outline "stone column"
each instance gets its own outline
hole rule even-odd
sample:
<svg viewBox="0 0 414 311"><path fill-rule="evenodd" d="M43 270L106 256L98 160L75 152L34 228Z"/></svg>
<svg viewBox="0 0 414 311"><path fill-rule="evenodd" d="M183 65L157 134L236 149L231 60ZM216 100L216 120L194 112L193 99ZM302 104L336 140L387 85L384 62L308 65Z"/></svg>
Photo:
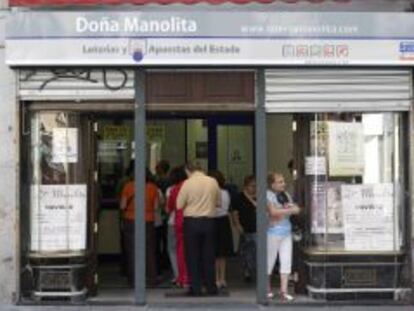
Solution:
<svg viewBox="0 0 414 311"><path fill-rule="evenodd" d="M19 258L18 244L19 238L18 203L19 192L18 190L19 144L19 128L18 105L16 97L16 85L13 71L8 68L5 63L5 23L9 10L7 9L8 1L4 0L0 0L0 107L0 213L0 304L10 304L16 301L18 292Z"/></svg>

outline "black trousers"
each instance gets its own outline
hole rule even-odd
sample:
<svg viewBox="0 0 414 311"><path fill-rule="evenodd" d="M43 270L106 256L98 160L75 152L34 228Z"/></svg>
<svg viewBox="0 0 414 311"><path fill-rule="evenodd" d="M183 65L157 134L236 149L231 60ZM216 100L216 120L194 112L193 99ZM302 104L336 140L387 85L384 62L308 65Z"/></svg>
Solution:
<svg viewBox="0 0 414 311"><path fill-rule="evenodd" d="M135 225L133 220L124 220L124 237L126 261L126 267L128 282L131 287L134 287L135 267L135 234L134 236L135 229ZM146 225L146 246L146 281L148 286L154 286L156 283L155 241L155 230L153 222L146 222L145 227Z"/></svg>
<svg viewBox="0 0 414 311"><path fill-rule="evenodd" d="M197 295L201 294L202 280L203 278L207 289L208 294L215 294L217 290L215 283L215 225L214 218L200 217L184 217L184 239L186 262L190 280L191 290L193 294Z"/></svg>

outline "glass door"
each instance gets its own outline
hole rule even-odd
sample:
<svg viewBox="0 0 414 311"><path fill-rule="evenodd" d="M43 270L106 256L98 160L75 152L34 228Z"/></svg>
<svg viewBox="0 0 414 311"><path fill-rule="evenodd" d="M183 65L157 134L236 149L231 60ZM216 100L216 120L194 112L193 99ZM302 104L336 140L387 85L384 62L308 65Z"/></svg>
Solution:
<svg viewBox="0 0 414 311"><path fill-rule="evenodd" d="M237 186L238 189L242 189L243 185L243 181L246 176L253 174L254 169L253 166L254 155L253 138L253 127L250 125L218 125L217 130L217 169L221 171L226 177L228 183Z"/></svg>

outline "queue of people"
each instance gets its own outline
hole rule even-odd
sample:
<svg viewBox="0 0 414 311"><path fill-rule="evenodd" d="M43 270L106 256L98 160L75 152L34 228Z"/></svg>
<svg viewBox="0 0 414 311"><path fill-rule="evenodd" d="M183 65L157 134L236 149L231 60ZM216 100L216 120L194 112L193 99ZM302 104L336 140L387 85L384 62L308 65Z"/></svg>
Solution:
<svg viewBox="0 0 414 311"><path fill-rule="evenodd" d="M147 286L156 285L162 259L161 258L164 249L173 274L172 282L176 287L186 288L188 296L201 296L203 287L207 290L204 294L215 295L227 288L226 269L226 259L234 254L232 227L236 229L240 237L239 251L243 268L243 279L248 282L254 280L256 275L256 180L252 174L244 179L243 190L239 193L230 193L226 188L225 178L220 171L212 171L207 174L198 165L191 163L178 167L174 167L167 176L166 168L167 161L163 162L162 184L158 182L147 169L145 195L146 248ZM268 299L273 299L272 284L272 276L277 258L279 258L280 286L279 296L281 301L289 301L294 298L288 292L288 283L292 262L292 227L289 216L300 213L300 209L285 190L286 186L283 174L273 172L268 175L267 208L269 223L267 238L267 270L269 277ZM134 286L134 228L135 210L134 180L129 180L123 186L120 205L122 212L122 231L124 244L126 269L129 285ZM158 215L164 214L165 222L158 218L158 226L165 224L165 230L158 230L157 235L155 223ZM165 232L165 243L161 234Z"/></svg>

